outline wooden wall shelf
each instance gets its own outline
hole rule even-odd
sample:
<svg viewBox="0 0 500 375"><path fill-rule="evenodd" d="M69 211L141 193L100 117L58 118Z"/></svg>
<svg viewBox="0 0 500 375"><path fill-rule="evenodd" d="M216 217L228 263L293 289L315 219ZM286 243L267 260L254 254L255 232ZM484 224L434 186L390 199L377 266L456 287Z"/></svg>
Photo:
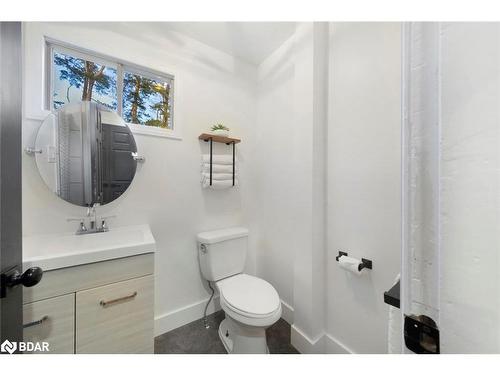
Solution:
<svg viewBox="0 0 500 375"><path fill-rule="evenodd" d="M211 138L213 142L228 144L228 145L234 142L236 145L236 143L240 143L242 141L239 139L234 138L219 136L215 135L206 133L204 133L199 136L199 139L208 142Z"/></svg>

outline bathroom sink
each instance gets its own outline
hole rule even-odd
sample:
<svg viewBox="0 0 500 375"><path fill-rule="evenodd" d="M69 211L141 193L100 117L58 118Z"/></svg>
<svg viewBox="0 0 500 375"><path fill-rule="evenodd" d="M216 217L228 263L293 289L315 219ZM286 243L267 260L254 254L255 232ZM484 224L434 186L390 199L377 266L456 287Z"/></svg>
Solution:
<svg viewBox="0 0 500 375"><path fill-rule="evenodd" d="M33 236L23 237L23 269L35 266L40 267L45 271L84 264L154 252L156 247L154 238L148 225L140 225L114 228L107 232L79 235L69 233Z"/></svg>

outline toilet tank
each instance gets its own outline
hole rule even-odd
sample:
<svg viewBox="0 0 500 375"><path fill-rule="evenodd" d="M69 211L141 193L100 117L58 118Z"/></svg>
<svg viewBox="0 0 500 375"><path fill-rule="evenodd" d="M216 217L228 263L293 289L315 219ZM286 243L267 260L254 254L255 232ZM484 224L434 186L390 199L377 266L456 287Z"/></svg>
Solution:
<svg viewBox="0 0 500 375"><path fill-rule="evenodd" d="M197 235L198 245L198 251L200 267L203 277L209 281L216 281L243 272L246 258L247 248L248 229L240 227L230 228L200 233Z"/></svg>

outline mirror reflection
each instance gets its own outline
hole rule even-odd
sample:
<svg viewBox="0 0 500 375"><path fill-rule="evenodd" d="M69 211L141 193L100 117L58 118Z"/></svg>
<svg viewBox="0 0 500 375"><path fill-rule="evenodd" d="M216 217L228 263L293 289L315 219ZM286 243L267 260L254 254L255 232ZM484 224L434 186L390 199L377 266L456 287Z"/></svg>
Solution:
<svg viewBox="0 0 500 375"><path fill-rule="evenodd" d="M66 105L48 116L42 124L38 132L35 144L36 154L36 163L42 178L50 189L65 201L81 206L91 206L97 203L103 205L111 202L123 194L130 185L135 175L137 163L132 154L138 151L131 131L120 116L107 108L96 103L85 101L79 103Z"/></svg>

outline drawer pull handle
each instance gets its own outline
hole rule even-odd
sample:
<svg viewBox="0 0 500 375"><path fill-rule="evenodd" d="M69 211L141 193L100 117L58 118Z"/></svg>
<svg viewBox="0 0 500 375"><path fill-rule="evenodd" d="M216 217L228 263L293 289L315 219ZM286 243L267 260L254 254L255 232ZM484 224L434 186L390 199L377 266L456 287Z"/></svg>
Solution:
<svg viewBox="0 0 500 375"><path fill-rule="evenodd" d="M48 315L46 315L41 318L41 319L24 324L23 327L24 329L30 327L42 324L44 322L48 319Z"/></svg>
<svg viewBox="0 0 500 375"><path fill-rule="evenodd" d="M101 306L106 307L106 306L120 302L126 301L127 300L132 299L137 296L137 292L135 292L130 295L107 301L101 300L100 303Z"/></svg>

